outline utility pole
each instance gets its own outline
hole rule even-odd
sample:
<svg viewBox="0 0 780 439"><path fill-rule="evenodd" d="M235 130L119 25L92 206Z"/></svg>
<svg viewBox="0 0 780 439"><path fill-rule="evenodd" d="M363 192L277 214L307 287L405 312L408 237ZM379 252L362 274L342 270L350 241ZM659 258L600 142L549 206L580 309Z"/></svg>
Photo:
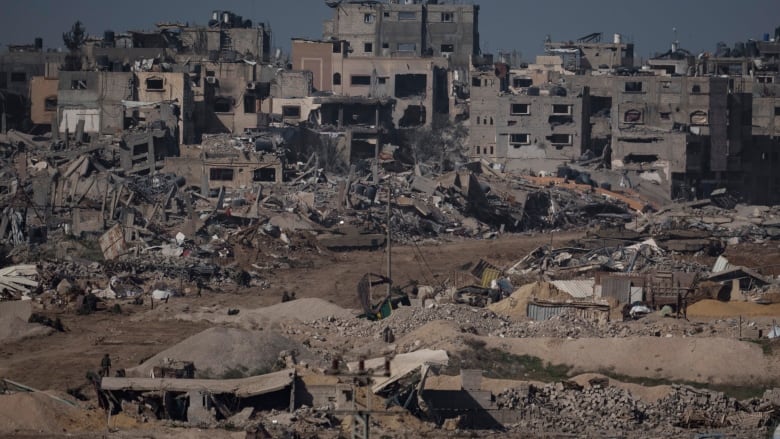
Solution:
<svg viewBox="0 0 780 439"><path fill-rule="evenodd" d="M386 271L388 279L392 279L391 264L391 222L390 224L391 216L391 208L392 188L391 183L388 179L387 188L387 203L386 222L387 234L386 239L387 261L387 267ZM391 289L392 285L389 281L387 284L387 297L390 297Z"/></svg>

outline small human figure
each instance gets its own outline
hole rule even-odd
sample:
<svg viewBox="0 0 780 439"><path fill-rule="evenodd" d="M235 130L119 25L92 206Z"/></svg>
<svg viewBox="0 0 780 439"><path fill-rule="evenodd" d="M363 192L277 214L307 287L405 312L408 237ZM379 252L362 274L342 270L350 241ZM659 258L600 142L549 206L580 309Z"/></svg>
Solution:
<svg viewBox="0 0 780 439"><path fill-rule="evenodd" d="M111 360L109 354L106 353L103 357L101 361L101 377L108 377L110 373L111 364Z"/></svg>

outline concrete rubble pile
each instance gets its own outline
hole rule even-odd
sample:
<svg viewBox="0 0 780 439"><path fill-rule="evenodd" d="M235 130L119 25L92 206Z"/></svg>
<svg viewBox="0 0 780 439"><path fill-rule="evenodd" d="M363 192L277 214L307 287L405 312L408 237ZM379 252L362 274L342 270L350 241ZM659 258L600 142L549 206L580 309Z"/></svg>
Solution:
<svg viewBox="0 0 780 439"><path fill-rule="evenodd" d="M555 431L566 433L605 435L635 431L651 431L664 435L685 434L685 429L715 428L724 430L737 429L742 433L751 432L761 435L762 428L769 424L774 416L772 403L764 399L739 401L720 392L705 390L682 385L673 385L668 395L652 403L648 403L633 397L629 391L616 387L602 384L609 379L593 379L587 387L570 382L551 383L541 386L530 385L522 388L508 389L496 395L497 406L502 409L521 411L522 420L509 428L524 431Z"/></svg>

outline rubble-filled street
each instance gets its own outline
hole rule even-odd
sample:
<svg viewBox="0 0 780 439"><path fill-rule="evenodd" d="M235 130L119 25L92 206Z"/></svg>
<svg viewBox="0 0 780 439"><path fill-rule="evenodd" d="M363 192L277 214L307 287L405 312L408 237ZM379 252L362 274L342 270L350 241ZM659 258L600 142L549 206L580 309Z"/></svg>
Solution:
<svg viewBox="0 0 780 439"><path fill-rule="evenodd" d="M485 53L478 22L514 6L443 0L324 1L304 13L328 12L319 38L290 37L288 29L220 9L207 14L197 4L186 5L208 21L156 21L152 29L90 34L80 19L62 34L63 47L44 47L42 37L0 52L0 438L399 438L500 437L545 438L780 438L780 180L776 175L780 146L780 31L695 53L680 47L675 27L671 50L642 57L625 35L594 33L557 42L547 33L542 54L529 63L518 51ZM291 12L268 0L262 13Z"/></svg>

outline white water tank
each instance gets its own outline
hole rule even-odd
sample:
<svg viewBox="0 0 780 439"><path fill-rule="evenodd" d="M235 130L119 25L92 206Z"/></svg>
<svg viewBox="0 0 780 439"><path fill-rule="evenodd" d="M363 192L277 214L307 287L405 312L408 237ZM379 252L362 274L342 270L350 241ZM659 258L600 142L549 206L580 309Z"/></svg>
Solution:
<svg viewBox="0 0 780 439"><path fill-rule="evenodd" d="M622 42L622 35L618 33L615 33L613 36L613 43L616 44L621 44Z"/></svg>

